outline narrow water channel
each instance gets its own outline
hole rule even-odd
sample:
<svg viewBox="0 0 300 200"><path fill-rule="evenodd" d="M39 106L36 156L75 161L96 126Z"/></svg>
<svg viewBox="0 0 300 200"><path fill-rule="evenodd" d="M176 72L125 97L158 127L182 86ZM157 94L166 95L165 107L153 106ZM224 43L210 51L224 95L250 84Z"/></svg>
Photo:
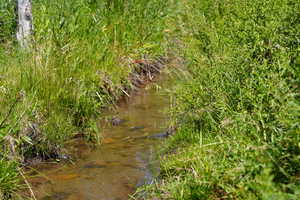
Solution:
<svg viewBox="0 0 300 200"><path fill-rule="evenodd" d="M159 143L158 139L147 137L165 131L168 119L165 111L170 105L168 97L162 94L161 90L157 90L157 86L164 84L165 86L166 81L159 80L155 83L149 84L146 88L142 89L126 102L121 103L115 111L111 111L105 114L107 117L116 116L125 121L117 126L113 126L109 123L100 120L99 123L102 129L103 138L101 146L93 149L83 142L78 142L74 147L77 149L75 155L76 159L73 164L62 165L57 163L42 165L38 167L38 173L34 176L31 175L29 179L38 200L122 200L129 199L129 195L133 193L137 187L151 182L153 177L158 170L153 157L154 146Z"/></svg>

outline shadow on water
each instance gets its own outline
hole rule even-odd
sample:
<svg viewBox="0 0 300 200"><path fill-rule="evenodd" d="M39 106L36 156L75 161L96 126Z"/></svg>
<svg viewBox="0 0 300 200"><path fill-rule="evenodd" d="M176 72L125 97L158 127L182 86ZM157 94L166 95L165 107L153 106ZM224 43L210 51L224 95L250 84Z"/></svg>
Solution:
<svg viewBox="0 0 300 200"><path fill-rule="evenodd" d="M34 190L38 200L111 200L119 200L128 199L128 195L134 192L136 188L145 184L150 184L153 180L153 176L158 173L158 166L154 160L154 145L158 145L158 141L149 136L165 131L168 119L165 111L170 105L168 97L161 94L160 90L155 89L157 85L167 85L167 81L158 80L157 83L150 84L145 88L140 90L138 94L128 100L128 102L122 102L116 110L104 114L108 117L116 116L125 121L117 126L113 126L109 123L102 121L99 122L103 136L102 144L96 148L91 148L82 141L77 141L73 146L76 151L74 155L78 158L73 164L61 166L60 164L54 164L46 169L41 166L38 167L39 175L34 177L30 177L29 180Z"/></svg>

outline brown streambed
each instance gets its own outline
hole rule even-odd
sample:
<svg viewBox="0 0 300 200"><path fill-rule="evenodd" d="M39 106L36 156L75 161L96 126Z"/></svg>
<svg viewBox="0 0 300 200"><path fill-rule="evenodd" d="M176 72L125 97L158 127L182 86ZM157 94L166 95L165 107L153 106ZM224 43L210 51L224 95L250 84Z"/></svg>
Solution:
<svg viewBox="0 0 300 200"><path fill-rule="evenodd" d="M165 111L169 106L169 99L156 89L157 85L167 84L167 81L158 80L155 84L151 83L146 88L142 89L133 97L126 102L122 102L115 111L106 113L107 116L117 116L125 121L117 126L113 126L109 123L99 122L101 127L103 136L102 145L96 148L92 148L80 140L74 145L76 151L75 155L77 158L73 164L64 165L60 164L51 164L41 165L37 167L38 174L34 176L28 176L28 179L38 200L119 200L128 199L130 194L134 192L138 186L150 183L158 170L153 157L154 145L158 144L159 140L142 136L150 136L165 131L168 119Z"/></svg>

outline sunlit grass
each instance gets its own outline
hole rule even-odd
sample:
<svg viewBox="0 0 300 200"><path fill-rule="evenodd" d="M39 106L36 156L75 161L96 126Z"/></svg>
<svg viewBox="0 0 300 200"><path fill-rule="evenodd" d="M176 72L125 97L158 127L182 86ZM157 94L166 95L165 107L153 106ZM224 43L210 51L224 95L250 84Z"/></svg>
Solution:
<svg viewBox="0 0 300 200"><path fill-rule="evenodd" d="M172 111L175 120L180 126L176 134L170 138L162 148L161 163L161 173L156 185L148 186L148 192L149 198L156 197L160 199L289 199L300 199L299 171L300 167L299 127L300 106L299 97L300 79L298 56L299 58L299 14L297 10L300 6L299 2L293 1L230 1L194 0L181 2L178 7L179 13L175 25L183 35L181 39L185 46L184 51L188 70L191 76L185 80L178 82L175 91L170 94L176 102Z"/></svg>
<svg viewBox="0 0 300 200"><path fill-rule="evenodd" d="M133 69L132 60L143 58L155 58L159 56L164 56L166 48L165 20L167 15L168 1L156 0L106 0L100 1L88 0L84 1L78 0L73 1L63 0L56 1L44 0L33 1L34 31L32 47L28 52L20 50L14 38L16 26L14 11L15 1L0 0L0 124L0 143L3 150L1 157L5 158L6 152L16 154L21 161L35 157L40 157L44 158L57 157L64 148L64 142L73 137L75 133L84 132L87 139L96 140L99 136L99 131L96 125L96 119L101 116L101 109L115 102L118 97L124 94L122 88L130 88L129 74ZM0 179L0 191L8 198L14 187L1 187L7 181ZM7 143L7 135L14 140L13 144ZM10 144L15 147L14 152L9 148Z"/></svg>

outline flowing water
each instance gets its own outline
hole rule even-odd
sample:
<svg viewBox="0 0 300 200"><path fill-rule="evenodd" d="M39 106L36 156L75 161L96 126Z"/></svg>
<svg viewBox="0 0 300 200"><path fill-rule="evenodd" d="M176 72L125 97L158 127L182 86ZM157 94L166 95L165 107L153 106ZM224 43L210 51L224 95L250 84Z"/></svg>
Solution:
<svg viewBox="0 0 300 200"><path fill-rule="evenodd" d="M140 91L126 102L122 102L115 111L111 111L105 114L108 117L116 116L125 121L118 126L114 126L107 122L99 121L102 132L103 138L101 146L94 148L90 147L82 141L79 140L75 143L69 145L76 149L74 155L77 159L71 164L64 165L55 163L51 164L41 165L38 167L36 175L28 178L33 188L35 194L38 200L121 200L129 199L129 195L133 193L138 186L151 183L156 173L158 173L158 168L153 157L154 145L158 144L160 140L148 137L166 130L167 122L168 118L165 112L170 105L168 97L162 94L157 88L161 81L158 81L156 84L152 83Z"/></svg>

